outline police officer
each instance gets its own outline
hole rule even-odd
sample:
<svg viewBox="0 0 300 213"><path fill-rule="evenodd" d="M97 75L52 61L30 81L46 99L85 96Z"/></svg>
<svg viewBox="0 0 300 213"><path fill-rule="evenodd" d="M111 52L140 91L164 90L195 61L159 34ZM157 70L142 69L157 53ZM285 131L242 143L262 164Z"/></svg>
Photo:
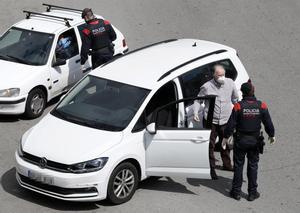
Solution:
<svg viewBox="0 0 300 213"><path fill-rule="evenodd" d="M241 188L243 180L243 167L245 159L245 155L247 155L248 161L247 167L248 187L248 201L252 201L258 198L260 195L257 191L257 173L259 157L259 143L264 143L260 139L261 122L262 122L269 137L270 144L275 143L275 136L274 138L275 131L266 103L257 100L254 95L254 87L250 81L241 85L241 89L243 96L243 100L235 104L228 123L225 129L222 145L223 147L228 142L228 138L232 135L236 128L236 138L233 149L234 171L234 175L232 185L232 189L230 193L231 197L239 201L241 197Z"/></svg>
<svg viewBox="0 0 300 213"><path fill-rule="evenodd" d="M82 12L82 18L86 21L87 25L85 27L82 31L83 36L82 37L81 61L81 65L84 65L88 57L89 50L92 49L91 56L92 54L92 68L94 69L104 63L112 59L114 52L112 41L116 40L116 34L114 30L109 21L101 19L97 19L94 15L91 9L85 8Z"/></svg>

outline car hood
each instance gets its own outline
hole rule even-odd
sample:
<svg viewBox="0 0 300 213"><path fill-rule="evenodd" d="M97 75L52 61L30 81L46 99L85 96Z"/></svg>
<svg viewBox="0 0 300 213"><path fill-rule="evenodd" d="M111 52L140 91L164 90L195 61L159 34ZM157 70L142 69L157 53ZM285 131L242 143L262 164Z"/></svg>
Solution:
<svg viewBox="0 0 300 213"><path fill-rule="evenodd" d="M37 125L33 127L23 140L23 151L39 157L44 157L49 160L65 164L72 164L86 161L105 156L101 156L101 154L121 142L123 134L122 132L113 132L100 130L83 126L66 121L55 117L49 114L41 120Z"/></svg>
<svg viewBox="0 0 300 213"><path fill-rule="evenodd" d="M37 72L40 68L41 70L41 66L35 66L27 65L19 63L2 60L0 60L0 90L2 89L6 89L10 88L19 87L26 79L31 78L34 73L38 73Z"/></svg>

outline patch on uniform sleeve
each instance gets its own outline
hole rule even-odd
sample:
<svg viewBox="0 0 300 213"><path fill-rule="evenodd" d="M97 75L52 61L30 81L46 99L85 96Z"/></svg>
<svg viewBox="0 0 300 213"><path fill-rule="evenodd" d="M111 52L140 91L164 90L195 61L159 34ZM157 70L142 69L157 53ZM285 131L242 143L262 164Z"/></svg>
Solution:
<svg viewBox="0 0 300 213"><path fill-rule="evenodd" d="M86 35L88 36L90 34L90 30L86 29L85 28L82 32Z"/></svg>
<svg viewBox="0 0 300 213"><path fill-rule="evenodd" d="M267 109L268 108L266 103L264 102L262 102L261 107L263 109Z"/></svg>
<svg viewBox="0 0 300 213"><path fill-rule="evenodd" d="M241 105L239 103L235 103L234 106L234 110L236 111L240 111L241 109Z"/></svg>
<svg viewBox="0 0 300 213"><path fill-rule="evenodd" d="M107 25L111 24L110 23L108 20L104 20L104 24Z"/></svg>

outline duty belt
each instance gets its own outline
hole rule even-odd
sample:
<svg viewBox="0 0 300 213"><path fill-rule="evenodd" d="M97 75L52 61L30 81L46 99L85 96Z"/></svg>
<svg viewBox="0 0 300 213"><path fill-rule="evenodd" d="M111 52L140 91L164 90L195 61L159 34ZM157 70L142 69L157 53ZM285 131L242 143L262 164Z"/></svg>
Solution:
<svg viewBox="0 0 300 213"><path fill-rule="evenodd" d="M238 137L253 137L257 138L259 136L260 132L244 132L238 131L237 134Z"/></svg>

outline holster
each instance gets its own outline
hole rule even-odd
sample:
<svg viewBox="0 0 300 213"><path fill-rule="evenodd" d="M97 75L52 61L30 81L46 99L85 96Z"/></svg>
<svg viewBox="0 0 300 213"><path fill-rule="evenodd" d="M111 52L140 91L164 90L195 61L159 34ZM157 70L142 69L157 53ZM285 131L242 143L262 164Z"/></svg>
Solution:
<svg viewBox="0 0 300 213"><path fill-rule="evenodd" d="M251 133L235 132L237 133L233 135L236 142L236 147L243 150L255 149L259 151L262 155L263 152L264 140L262 133L261 135L258 133Z"/></svg>

